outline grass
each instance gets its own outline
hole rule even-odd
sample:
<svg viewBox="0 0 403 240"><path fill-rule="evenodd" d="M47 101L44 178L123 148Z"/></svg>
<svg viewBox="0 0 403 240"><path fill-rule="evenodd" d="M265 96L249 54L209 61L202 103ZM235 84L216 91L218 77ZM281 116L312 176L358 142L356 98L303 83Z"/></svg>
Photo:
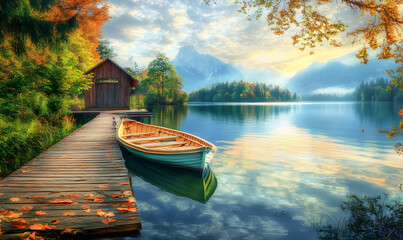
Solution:
<svg viewBox="0 0 403 240"><path fill-rule="evenodd" d="M144 95L140 94L137 93L137 94L130 96L130 109L141 109L145 108L144 97L145 99Z"/></svg>
<svg viewBox="0 0 403 240"><path fill-rule="evenodd" d="M43 151L47 149L77 129L77 128L72 117L67 116L63 118L55 125L53 125L43 120L35 119L28 122L23 122L18 119L12 122L7 122L0 116L0 177L5 177L22 166L22 165L35 157Z"/></svg>
<svg viewBox="0 0 403 240"><path fill-rule="evenodd" d="M365 196L362 198L352 195L348 197L348 201L343 202L340 207L343 212L347 214L347 218L340 220L335 220L325 223L318 223L314 224L319 240L365 240L369 239L386 240L397 240L403 239L403 204L396 200L389 199L387 195L383 196L373 197L373 198Z"/></svg>

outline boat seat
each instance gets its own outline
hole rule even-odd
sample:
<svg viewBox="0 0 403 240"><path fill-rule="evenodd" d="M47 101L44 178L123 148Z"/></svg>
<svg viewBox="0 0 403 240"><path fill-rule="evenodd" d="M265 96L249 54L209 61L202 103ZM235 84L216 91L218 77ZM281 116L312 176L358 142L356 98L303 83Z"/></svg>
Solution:
<svg viewBox="0 0 403 240"><path fill-rule="evenodd" d="M122 137L130 137L139 136L153 134L153 132L147 132L143 133L134 133L122 135Z"/></svg>
<svg viewBox="0 0 403 240"><path fill-rule="evenodd" d="M133 143L137 143L153 141L171 140L174 140L178 137L176 136L163 136L159 137L155 137L141 138L126 140L129 142Z"/></svg>
<svg viewBox="0 0 403 240"><path fill-rule="evenodd" d="M154 148L170 146L176 146L174 145L179 146L187 143L185 142L173 141L169 141L167 142L163 142L153 143L143 144L140 146L148 148Z"/></svg>

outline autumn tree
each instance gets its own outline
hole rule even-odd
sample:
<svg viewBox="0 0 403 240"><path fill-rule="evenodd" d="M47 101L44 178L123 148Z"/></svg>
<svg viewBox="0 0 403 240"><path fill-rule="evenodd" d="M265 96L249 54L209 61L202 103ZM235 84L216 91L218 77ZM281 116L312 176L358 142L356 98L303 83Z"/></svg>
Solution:
<svg viewBox="0 0 403 240"><path fill-rule="evenodd" d="M277 35L281 35L287 32L292 32L293 45L300 45L300 50L312 49L318 46L322 46L326 42L331 45L337 47L341 46L341 42L337 38L340 33L344 32L348 29L347 35L352 37L353 44L358 42L362 44L362 48L356 55L364 64L368 62L369 58L368 50L374 50L378 59L393 59L401 66L394 71L388 72L393 78L392 83L403 89L403 84L402 80L403 72L403 18L400 11L403 4L403 0L293 0L235 0L233 1L241 6L238 11L246 15L248 20L255 20L264 16L270 29ZM338 7L343 5L349 6L353 12L360 12L360 17L367 20L365 25L358 25L354 28L349 28L344 22L327 16L326 12L329 7ZM217 1L211 0L205 0L206 4Z"/></svg>
<svg viewBox="0 0 403 240"><path fill-rule="evenodd" d="M50 11L46 14L46 19L53 22L61 22L65 21L75 15L77 20L78 25L82 32L81 37L82 37L91 43L91 51L95 60L100 58L97 48L99 44L99 40L102 36L102 30L101 28L104 23L110 19L110 17L108 14L109 9L109 5L105 4L103 0L66 0L62 1L58 1L57 4L53 5Z"/></svg>
<svg viewBox="0 0 403 240"><path fill-rule="evenodd" d="M48 13L51 7L55 4L56 0L39 1L41 0L33 0L29 1L25 0L18 1L12 0L2 0L0 3L0 44L4 44L8 40L12 49L17 55L20 55L26 53L27 44L30 43L37 47L55 47L62 41L67 41L67 34L77 27L77 13L75 12L62 20L51 20L46 18L43 13Z"/></svg>

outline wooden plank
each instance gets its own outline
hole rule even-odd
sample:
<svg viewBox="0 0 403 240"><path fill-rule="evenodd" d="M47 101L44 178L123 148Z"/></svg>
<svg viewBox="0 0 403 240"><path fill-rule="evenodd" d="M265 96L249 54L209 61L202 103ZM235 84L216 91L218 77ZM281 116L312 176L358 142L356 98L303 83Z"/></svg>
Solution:
<svg viewBox="0 0 403 240"><path fill-rule="evenodd" d="M146 132L142 133L135 133L122 135L122 137L131 137L140 136L153 134L153 132Z"/></svg>
<svg viewBox="0 0 403 240"><path fill-rule="evenodd" d="M56 220L61 221L52 232L56 234L67 228L81 230L86 235L90 235L136 231L141 230L141 223L124 160L115 137L115 131L112 127L112 114L100 113L95 119L44 152L4 179L0 181L0 210L9 211L16 213L24 213L19 217L27 221L32 225L37 223L50 225ZM1 217L0 227L4 237L24 232L29 228L21 229L12 227L12 220L3 216ZM101 221L108 218L97 215L97 210L113 214L109 219L115 219L110 224ZM132 212L124 213L117 208L129 208ZM82 205L88 206L91 211L85 212ZM33 208L26 212L21 211L25 207ZM37 215L38 210L47 214ZM65 215L66 212L70 212L72 216ZM110 101L108 104L117 104Z"/></svg>
<svg viewBox="0 0 403 240"><path fill-rule="evenodd" d="M147 142L152 141L157 141L170 140L174 140L178 137L176 136L163 136L159 137L155 137L145 138L140 138L127 140L128 142L135 143Z"/></svg>
<svg viewBox="0 0 403 240"><path fill-rule="evenodd" d="M149 148L163 147L170 146L183 145L187 143L188 142L171 141L173 142L162 142L154 143L142 144L141 146Z"/></svg>

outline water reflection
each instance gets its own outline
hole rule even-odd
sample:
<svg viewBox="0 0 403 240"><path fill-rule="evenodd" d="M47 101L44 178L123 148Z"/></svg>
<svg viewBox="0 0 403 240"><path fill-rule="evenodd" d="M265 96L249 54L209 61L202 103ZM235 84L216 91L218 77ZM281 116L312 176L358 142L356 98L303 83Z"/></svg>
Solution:
<svg viewBox="0 0 403 240"><path fill-rule="evenodd" d="M209 165L204 169L203 173L186 169L176 168L155 163L134 157L132 154L123 148L121 148L122 153L125 160L126 167L128 168L131 173L156 186L164 190L174 194L192 199L202 203L206 203L214 193L217 187L217 179Z"/></svg>
<svg viewBox="0 0 403 240"><path fill-rule="evenodd" d="M161 126L168 127L166 128L178 129L182 122L183 118L187 115L188 111L188 106L173 105L159 106L157 105L151 108L154 114L154 116L151 120L151 124Z"/></svg>
<svg viewBox="0 0 403 240"><path fill-rule="evenodd" d="M320 219L325 216L335 217L340 213L339 206L350 194L374 196L388 193L394 198L402 199L402 192L397 188L403 181L403 161L393 150L393 144L399 139L388 139L376 133L376 129L386 129L399 120L399 116L393 113L396 107L391 103L380 104L342 103L317 103L311 104L272 105L274 104L210 105L189 105L187 113L177 117L179 124L154 117L153 121L162 124L171 124L181 130L204 138L214 143L219 149L212 162L212 166L220 183L210 200L205 204L169 193L135 176L132 181L143 225L142 239L294 239L308 240L316 238L316 232L311 226L312 219ZM167 110L160 110L165 112L157 116L167 116ZM367 129L363 134L362 128Z"/></svg>

